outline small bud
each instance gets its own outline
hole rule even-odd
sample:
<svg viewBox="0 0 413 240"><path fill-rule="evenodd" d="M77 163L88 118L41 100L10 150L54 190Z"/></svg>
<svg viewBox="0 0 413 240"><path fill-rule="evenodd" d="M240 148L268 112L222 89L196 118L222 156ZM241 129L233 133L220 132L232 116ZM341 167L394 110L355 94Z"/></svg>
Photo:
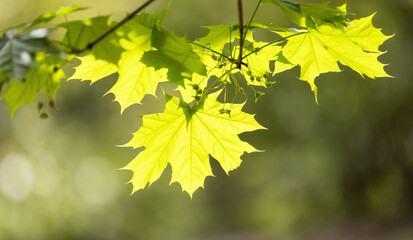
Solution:
<svg viewBox="0 0 413 240"><path fill-rule="evenodd" d="M264 73L263 77L266 78L270 77L269 76L269 73L267 72L265 73Z"/></svg>
<svg viewBox="0 0 413 240"><path fill-rule="evenodd" d="M56 66L54 66L53 71L55 73L60 69Z"/></svg>
<svg viewBox="0 0 413 240"><path fill-rule="evenodd" d="M244 93L244 89L241 87L239 87L238 90L240 93Z"/></svg>
<svg viewBox="0 0 413 240"><path fill-rule="evenodd" d="M201 95L203 92L203 90L201 89L197 89L196 92L196 94Z"/></svg>
<svg viewBox="0 0 413 240"><path fill-rule="evenodd" d="M255 79L254 75L253 77L252 75L250 78L251 81L254 81Z"/></svg>
<svg viewBox="0 0 413 240"><path fill-rule="evenodd" d="M192 87L194 90L198 90L199 88L200 87L196 84L193 84Z"/></svg>
<svg viewBox="0 0 413 240"><path fill-rule="evenodd" d="M198 103L200 101L201 97L202 96L194 96L194 98Z"/></svg>
<svg viewBox="0 0 413 240"><path fill-rule="evenodd" d="M220 114L224 114L226 112L225 109L221 109L219 110Z"/></svg>
<svg viewBox="0 0 413 240"><path fill-rule="evenodd" d="M249 70L246 72L248 76L251 76L252 74L253 73Z"/></svg>

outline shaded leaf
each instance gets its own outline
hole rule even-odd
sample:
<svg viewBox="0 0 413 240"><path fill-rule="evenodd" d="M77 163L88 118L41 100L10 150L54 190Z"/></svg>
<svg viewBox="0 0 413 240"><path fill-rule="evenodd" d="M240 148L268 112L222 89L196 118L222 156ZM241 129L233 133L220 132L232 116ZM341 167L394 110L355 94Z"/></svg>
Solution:
<svg viewBox="0 0 413 240"><path fill-rule="evenodd" d="M38 52L47 52L56 55L60 53L46 38L52 30L44 28L35 30L20 34L16 34L16 30L8 30L0 39L0 71L7 75L8 79L19 80L25 77L30 68L36 66L35 55Z"/></svg>
<svg viewBox="0 0 413 240"><path fill-rule="evenodd" d="M197 73L201 75L206 75L206 68L199 56L199 55L194 52L192 47L186 38L176 36L175 34L164 29L154 28L152 35L152 46L158 50L152 50L144 53L141 61L148 66L153 67L157 70L164 68L168 69L168 80L173 83L176 83L180 85L184 85L184 76L190 76L194 73Z"/></svg>

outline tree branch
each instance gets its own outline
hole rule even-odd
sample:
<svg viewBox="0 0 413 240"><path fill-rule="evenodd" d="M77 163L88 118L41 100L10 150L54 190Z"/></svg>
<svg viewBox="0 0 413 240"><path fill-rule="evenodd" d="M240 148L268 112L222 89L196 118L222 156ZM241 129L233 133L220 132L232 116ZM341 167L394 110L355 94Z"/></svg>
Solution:
<svg viewBox="0 0 413 240"><path fill-rule="evenodd" d="M243 45L244 41L243 42L244 36L244 26L243 21L244 23L243 16L243 11L242 4L242 0L238 0L238 12L239 22L240 40L240 46L239 55L237 61L237 68L240 69L241 69L242 63Z"/></svg>
<svg viewBox="0 0 413 240"><path fill-rule="evenodd" d="M117 24L113 27L104 33L102 35L92 42L88 44L82 49L77 49L72 52L78 54L91 49L98 43L104 39L109 35L127 22L131 20L134 16L140 12L153 2L156 0L148 0L134 11Z"/></svg>

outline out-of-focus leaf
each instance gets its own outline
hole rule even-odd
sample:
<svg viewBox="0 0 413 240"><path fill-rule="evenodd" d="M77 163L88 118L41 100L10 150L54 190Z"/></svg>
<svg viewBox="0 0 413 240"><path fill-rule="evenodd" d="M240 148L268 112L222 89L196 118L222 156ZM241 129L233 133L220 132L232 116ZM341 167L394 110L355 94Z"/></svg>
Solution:
<svg viewBox="0 0 413 240"><path fill-rule="evenodd" d="M7 108L9 109L12 116L17 109L26 104L31 104L39 92L41 91L54 98L57 90L60 85L60 80L66 76L60 68L61 63L62 64L63 60L54 56L42 53L38 53L36 57L37 66L30 69L26 78L16 81L11 81L8 87L2 96L7 102Z"/></svg>
<svg viewBox="0 0 413 240"><path fill-rule="evenodd" d="M6 74L9 79L19 80L25 77L30 68L36 65L35 56L36 52L45 52L53 54L58 54L59 52L46 38L52 29L43 28L16 35L16 30L8 30L0 39L0 71Z"/></svg>

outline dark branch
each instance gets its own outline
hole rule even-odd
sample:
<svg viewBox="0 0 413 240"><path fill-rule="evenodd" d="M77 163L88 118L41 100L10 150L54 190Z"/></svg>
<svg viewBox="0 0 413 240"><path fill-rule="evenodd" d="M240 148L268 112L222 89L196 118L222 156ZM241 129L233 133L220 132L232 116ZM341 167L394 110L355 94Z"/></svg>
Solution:
<svg viewBox="0 0 413 240"><path fill-rule="evenodd" d="M242 0L238 0L238 10L239 22L240 40L240 47L239 54L237 62L237 68L240 69L241 69L242 63L243 43L244 43L243 38L244 40L244 26L243 21L244 23L243 16L243 11L242 4Z"/></svg>
<svg viewBox="0 0 413 240"><path fill-rule="evenodd" d="M92 42L88 44L82 49L75 50L72 52L78 54L91 49L98 43L104 39L113 32L130 20L137 14L140 12L153 2L156 0L148 0L134 11L117 24Z"/></svg>

